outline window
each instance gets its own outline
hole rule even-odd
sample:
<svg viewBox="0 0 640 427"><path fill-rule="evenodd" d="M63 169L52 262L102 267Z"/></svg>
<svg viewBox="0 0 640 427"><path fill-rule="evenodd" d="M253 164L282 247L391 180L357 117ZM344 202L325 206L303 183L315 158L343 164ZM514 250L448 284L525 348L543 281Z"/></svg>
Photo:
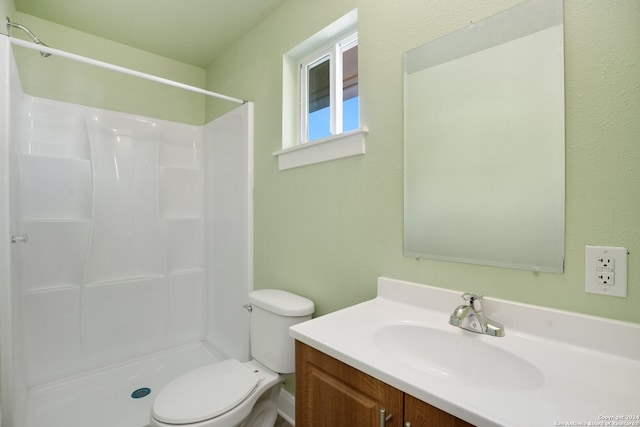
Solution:
<svg viewBox="0 0 640 427"><path fill-rule="evenodd" d="M281 170L353 156L365 154L364 134L368 131L362 124L360 118L361 102L359 86L358 55L357 8L350 12L289 51L283 57L282 136L282 149L272 154L278 158L279 168Z"/></svg>
<svg viewBox="0 0 640 427"><path fill-rule="evenodd" d="M305 143L357 129L359 125L358 72L358 56L357 33L354 33L318 53L304 59L300 65L301 110L300 115L301 131L300 142Z"/></svg>

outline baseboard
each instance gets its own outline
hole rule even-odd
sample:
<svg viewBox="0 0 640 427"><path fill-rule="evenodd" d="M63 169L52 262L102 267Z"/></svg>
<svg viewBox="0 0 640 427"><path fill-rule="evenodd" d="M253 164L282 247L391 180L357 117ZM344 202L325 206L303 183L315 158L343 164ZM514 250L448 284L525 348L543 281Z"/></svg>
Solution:
<svg viewBox="0 0 640 427"><path fill-rule="evenodd" d="M281 388L278 404L278 412L280 416L293 426L295 426L295 396L290 393L283 388Z"/></svg>

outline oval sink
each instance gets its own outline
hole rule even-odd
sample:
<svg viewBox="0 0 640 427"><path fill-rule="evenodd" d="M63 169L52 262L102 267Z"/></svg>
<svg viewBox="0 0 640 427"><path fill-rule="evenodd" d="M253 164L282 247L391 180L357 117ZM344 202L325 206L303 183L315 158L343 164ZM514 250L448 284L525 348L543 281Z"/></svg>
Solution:
<svg viewBox="0 0 640 427"><path fill-rule="evenodd" d="M501 391L510 391L534 389L544 384L544 377L541 371L529 362L518 356L497 346L502 338L496 338L496 346L484 342L481 335L475 336L454 329L450 332L423 325L409 324L394 324L381 327L374 332L374 342L383 351L397 360L415 369L441 379L469 386Z"/></svg>

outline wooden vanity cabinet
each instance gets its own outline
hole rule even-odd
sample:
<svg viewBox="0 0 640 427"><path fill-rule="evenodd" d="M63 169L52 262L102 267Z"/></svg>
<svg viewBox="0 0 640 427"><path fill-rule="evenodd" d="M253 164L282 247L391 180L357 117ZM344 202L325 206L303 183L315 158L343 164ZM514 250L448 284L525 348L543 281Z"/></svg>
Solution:
<svg viewBox="0 0 640 427"><path fill-rule="evenodd" d="M467 427L473 425L422 401L408 394L404 394L404 418L406 427Z"/></svg>
<svg viewBox="0 0 640 427"><path fill-rule="evenodd" d="M388 427L403 427L403 393L393 387L296 340L296 404L295 413L297 427L380 427L380 416L390 417L384 425ZM382 408L386 412L381 415Z"/></svg>
<svg viewBox="0 0 640 427"><path fill-rule="evenodd" d="M296 427L466 427L470 424L436 408L307 345L296 340Z"/></svg>

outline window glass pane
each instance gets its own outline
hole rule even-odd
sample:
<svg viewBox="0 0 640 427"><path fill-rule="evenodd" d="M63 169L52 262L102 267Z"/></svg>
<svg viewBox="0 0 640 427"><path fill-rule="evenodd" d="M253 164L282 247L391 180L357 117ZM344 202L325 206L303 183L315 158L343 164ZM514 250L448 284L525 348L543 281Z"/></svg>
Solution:
<svg viewBox="0 0 640 427"><path fill-rule="evenodd" d="M344 101L343 104L343 131L345 132L359 128L359 97L355 97Z"/></svg>
<svg viewBox="0 0 640 427"><path fill-rule="evenodd" d="M331 136L330 125L330 107L326 107L319 110L314 111L313 113L309 113L308 118L308 132L307 139L309 142L312 141L330 136Z"/></svg>
<svg viewBox="0 0 640 427"><path fill-rule="evenodd" d="M358 91L358 47L357 45L343 51L343 68L342 72L343 76L343 82L342 86L343 94L343 131L345 132L359 128L359 114Z"/></svg>
<svg viewBox="0 0 640 427"><path fill-rule="evenodd" d="M307 71L308 75L308 92L307 96L308 102L308 118L307 116L308 129L307 140L310 141L331 135L330 106L330 61L327 56L324 60L315 63L308 67Z"/></svg>

